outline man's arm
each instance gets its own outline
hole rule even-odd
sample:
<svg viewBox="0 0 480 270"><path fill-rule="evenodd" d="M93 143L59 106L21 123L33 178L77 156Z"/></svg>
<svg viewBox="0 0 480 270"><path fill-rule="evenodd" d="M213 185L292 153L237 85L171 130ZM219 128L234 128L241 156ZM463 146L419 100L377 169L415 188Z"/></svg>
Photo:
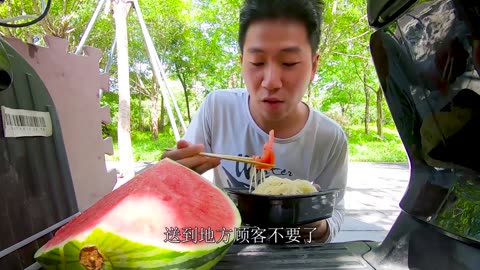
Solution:
<svg viewBox="0 0 480 270"><path fill-rule="evenodd" d="M212 96L210 93L200 106L188 128L183 138L177 142L177 149L163 153L161 158L169 158L175 160L181 164L201 174L219 165L220 161L219 159L201 156L197 153L208 151L206 152L211 152L211 124L212 122L210 110L212 110Z"/></svg>
<svg viewBox="0 0 480 270"><path fill-rule="evenodd" d="M327 219L318 221L302 226L301 233L302 237L308 241L315 242L323 243L327 243L331 242L338 232L340 228L343 223L345 210L344 209L344 204L343 200L338 204L337 204L332 214L332 217Z"/></svg>
<svg viewBox="0 0 480 270"><path fill-rule="evenodd" d="M210 110L213 105L212 102L212 95L208 94L205 99L201 104L198 109L191 121L191 122L186 130L184 135L182 139L187 141L193 144L203 144L205 147L205 151L211 152L211 140L211 121L210 117L211 115Z"/></svg>
<svg viewBox="0 0 480 270"><path fill-rule="evenodd" d="M342 135L338 140L338 142L332 152L333 153L320 177L321 178L332 179L330 186L322 186L321 189L326 189L337 188L341 190L338 193L334 210L330 218L302 226L304 228L315 228L313 232L311 232L311 240L314 242L324 242L326 243L331 242L340 230L344 220L345 209L344 204L344 196L347 182L348 170L348 145L346 137L342 131ZM309 230L303 230L306 237L310 238Z"/></svg>

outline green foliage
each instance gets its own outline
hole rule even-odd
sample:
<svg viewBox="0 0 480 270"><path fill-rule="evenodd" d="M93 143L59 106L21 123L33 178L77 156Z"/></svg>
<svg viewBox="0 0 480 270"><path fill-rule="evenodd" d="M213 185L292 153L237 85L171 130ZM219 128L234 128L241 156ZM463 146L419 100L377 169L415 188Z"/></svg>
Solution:
<svg viewBox="0 0 480 270"><path fill-rule="evenodd" d="M165 148L175 146L175 139L173 135L168 133L159 134L158 140L153 140L150 132L146 131L132 131L132 141L134 160L137 161L158 161L163 153ZM114 155L110 156L105 156L107 160L115 161L119 161L118 150L118 145L116 140L114 140Z"/></svg>
<svg viewBox="0 0 480 270"><path fill-rule="evenodd" d="M151 131L151 115L148 101L144 96L137 94L131 94L131 131ZM101 101L101 106L109 105L110 107L112 122L109 124L103 124L103 128L104 136L109 136L116 140L117 136L118 110L118 93L114 92L106 92L108 93L103 93Z"/></svg>
<svg viewBox="0 0 480 270"><path fill-rule="evenodd" d="M347 118L350 124L362 124L365 118L366 93L370 96L369 103L370 120L375 122L377 113L376 96L379 83L371 60L369 48L369 37L373 31L369 26L365 15L366 7L366 0L352 0L346 1L326 0L326 5L320 50L321 57L317 73L318 77L312 87L314 95L312 103L316 108L326 112L340 113L343 117ZM381 105L384 111L383 123L391 123L389 110L384 110L387 104L383 101Z"/></svg>
<svg viewBox="0 0 480 270"><path fill-rule="evenodd" d="M63 38L69 41L68 52L74 52L81 39L86 26L90 20L98 2L95 0L53 0L48 14L43 20L36 24L22 28L10 28L0 27L1 35L17 37L25 42L46 46L42 36L47 35ZM90 35L88 41L85 45L94 46L103 50L109 48L113 39L113 20L108 12L101 12L96 22L94 30ZM33 1L6 1L0 7L0 17L4 19L27 14L37 16L41 15L41 1L35 0ZM11 23L19 23L33 20L33 18L28 19L14 22ZM106 61L105 57L102 61Z"/></svg>
<svg viewBox="0 0 480 270"><path fill-rule="evenodd" d="M346 130L349 141L350 161L357 161L380 162L407 162L407 157L402 143L395 128L386 126L384 129L384 135L383 139L378 137L376 133L373 131L366 135L364 131L364 126L349 126ZM369 129L374 130L373 125Z"/></svg>
<svg viewBox="0 0 480 270"><path fill-rule="evenodd" d="M478 189L478 185L474 183L475 179L465 181L458 181L452 189L452 197L456 197L453 201L446 206L435 219L433 223L443 228L452 233L458 234L464 237L479 241L480 241L480 193Z"/></svg>

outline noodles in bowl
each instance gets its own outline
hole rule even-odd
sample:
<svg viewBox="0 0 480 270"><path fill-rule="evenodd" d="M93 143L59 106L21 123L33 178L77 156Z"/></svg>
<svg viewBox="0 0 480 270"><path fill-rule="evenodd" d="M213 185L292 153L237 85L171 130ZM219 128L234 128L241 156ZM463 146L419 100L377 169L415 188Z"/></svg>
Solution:
<svg viewBox="0 0 480 270"><path fill-rule="evenodd" d="M242 224L248 226L256 226L261 228L286 227L292 228L319 220L329 218L332 216L338 190L334 189L317 190L316 185L311 183L307 180L282 178L275 176L269 176L262 181L257 185L253 184L253 190L243 187L225 188L226 192L238 208L242 218Z"/></svg>
<svg viewBox="0 0 480 270"><path fill-rule="evenodd" d="M269 176L256 187L252 193L256 194L269 195L294 195L303 194L314 193L318 191L315 186L308 181L299 179L293 180L282 178L275 176Z"/></svg>

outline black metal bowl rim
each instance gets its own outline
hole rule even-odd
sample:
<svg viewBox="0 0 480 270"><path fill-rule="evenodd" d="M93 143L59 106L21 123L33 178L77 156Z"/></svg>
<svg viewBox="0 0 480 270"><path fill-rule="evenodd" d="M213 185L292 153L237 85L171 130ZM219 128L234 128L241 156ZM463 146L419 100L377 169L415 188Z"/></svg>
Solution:
<svg viewBox="0 0 480 270"><path fill-rule="evenodd" d="M286 199L299 199L304 198L315 197L323 195L329 195L333 193L337 194L341 190L337 188L331 189L327 189L312 193L303 194L281 195L258 194L253 193L249 192L249 189L243 188L224 188L225 192L231 193L242 196L242 195L247 196L253 197L264 198L279 200Z"/></svg>

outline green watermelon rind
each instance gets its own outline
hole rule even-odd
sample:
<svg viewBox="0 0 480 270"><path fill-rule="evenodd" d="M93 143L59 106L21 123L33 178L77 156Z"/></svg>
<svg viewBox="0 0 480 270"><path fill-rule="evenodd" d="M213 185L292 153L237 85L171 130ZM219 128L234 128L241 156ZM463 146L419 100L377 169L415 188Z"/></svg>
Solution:
<svg viewBox="0 0 480 270"><path fill-rule="evenodd" d="M233 243L233 238L227 242L221 241L214 247L207 245L208 249L199 249L197 248L193 251L178 251L135 242L97 228L83 241L72 240L61 246L55 247L47 251L38 250L34 258L47 270L53 269L58 270L86 270L79 262L79 257L81 249L88 247L95 246L104 258L103 270L157 269L155 270L171 269L211 269L226 254ZM97 239L102 239L101 243Z"/></svg>

